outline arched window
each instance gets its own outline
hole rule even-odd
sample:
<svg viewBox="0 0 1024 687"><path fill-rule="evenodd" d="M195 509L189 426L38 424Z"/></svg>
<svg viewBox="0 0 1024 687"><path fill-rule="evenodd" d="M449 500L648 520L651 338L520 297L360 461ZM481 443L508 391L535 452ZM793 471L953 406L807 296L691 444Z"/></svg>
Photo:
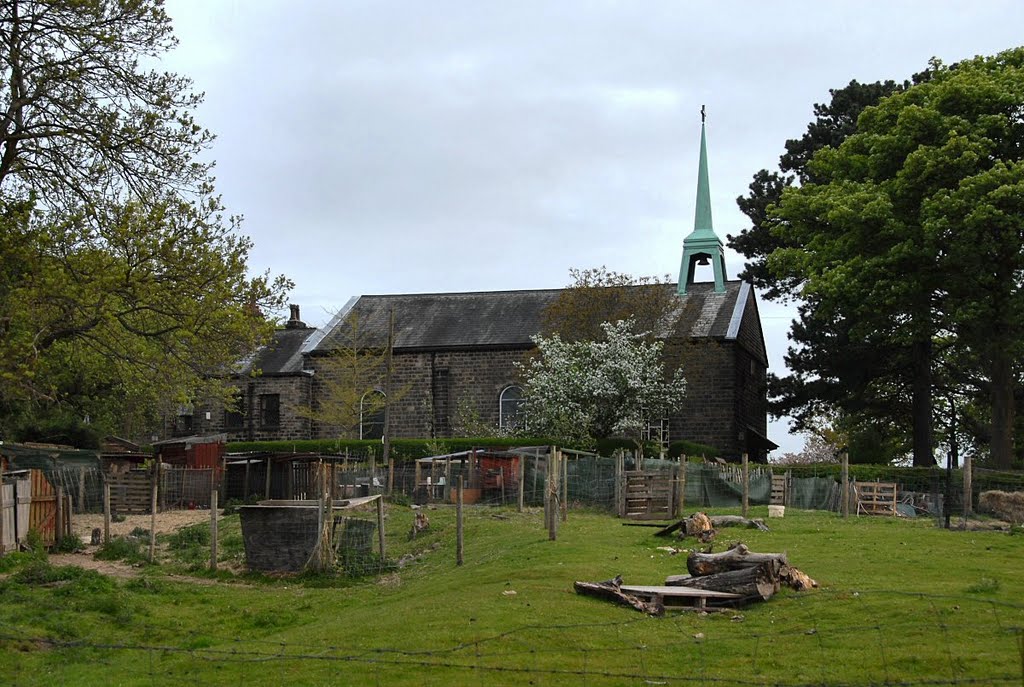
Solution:
<svg viewBox="0 0 1024 687"><path fill-rule="evenodd" d="M499 396L499 428L503 431L511 431L520 428L525 419L523 414L524 397L522 387L511 385L502 390Z"/></svg>
<svg viewBox="0 0 1024 687"><path fill-rule="evenodd" d="M360 400L360 439L379 439L383 438L386 397L384 393L378 390L373 390L365 393Z"/></svg>

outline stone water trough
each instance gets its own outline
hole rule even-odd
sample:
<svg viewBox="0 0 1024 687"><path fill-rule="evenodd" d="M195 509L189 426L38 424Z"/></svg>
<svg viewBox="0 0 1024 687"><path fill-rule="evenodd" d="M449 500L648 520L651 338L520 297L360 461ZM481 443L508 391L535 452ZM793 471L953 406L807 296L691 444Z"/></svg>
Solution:
<svg viewBox="0 0 1024 687"><path fill-rule="evenodd" d="M294 573L303 571L317 543L318 531L318 502L314 500L266 500L254 505L240 506L239 511L247 565L250 570L266 572L283 572ZM331 508L334 512L359 507L379 500L379 495L334 501Z"/></svg>

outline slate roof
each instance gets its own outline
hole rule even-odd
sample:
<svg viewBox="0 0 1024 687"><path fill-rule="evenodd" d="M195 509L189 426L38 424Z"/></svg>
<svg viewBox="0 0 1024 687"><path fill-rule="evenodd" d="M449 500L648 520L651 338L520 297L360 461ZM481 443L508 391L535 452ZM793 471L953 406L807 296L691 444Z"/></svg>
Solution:
<svg viewBox="0 0 1024 687"><path fill-rule="evenodd" d="M541 331L545 309L557 299L562 289L455 293L383 295L365 295L351 300L324 328L308 339L304 351L313 353L327 351L339 346L352 345L346 330L349 314L355 314L360 327L359 346L380 347L386 345L390 311L395 313L395 349L529 348L533 346L530 337ZM729 325L742 313L743 303L738 297L748 292L741 281L726 282L726 293L715 293L711 283L692 284L686 296L679 296L679 335L692 337L735 338L735 328ZM657 286L675 291L674 283Z"/></svg>
<svg viewBox="0 0 1024 687"><path fill-rule="evenodd" d="M308 327L289 328L277 329L269 343L257 350L254 356L242 362L236 373L241 376L248 375L255 369L260 371L261 376L278 376L294 374L301 372L303 365L302 353L303 345L310 336L315 333L316 329Z"/></svg>

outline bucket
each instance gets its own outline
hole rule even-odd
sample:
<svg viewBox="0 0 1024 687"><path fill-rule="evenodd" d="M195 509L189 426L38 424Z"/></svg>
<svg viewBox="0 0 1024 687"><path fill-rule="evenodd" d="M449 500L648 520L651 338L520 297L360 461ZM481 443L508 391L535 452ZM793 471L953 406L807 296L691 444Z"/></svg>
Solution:
<svg viewBox="0 0 1024 687"><path fill-rule="evenodd" d="M780 518L784 517L785 507L784 505L768 505L768 517L773 518Z"/></svg>

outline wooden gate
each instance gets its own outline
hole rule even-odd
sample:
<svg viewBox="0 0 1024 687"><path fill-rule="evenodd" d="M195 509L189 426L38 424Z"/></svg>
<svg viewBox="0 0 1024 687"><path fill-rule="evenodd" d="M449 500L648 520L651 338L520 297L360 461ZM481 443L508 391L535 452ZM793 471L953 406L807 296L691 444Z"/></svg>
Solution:
<svg viewBox="0 0 1024 687"><path fill-rule="evenodd" d="M665 471L652 472L638 471L625 471L623 475L624 484L622 500L620 504L620 516L632 519L643 520L647 519L667 520L676 516L676 483L673 472Z"/></svg>
<svg viewBox="0 0 1024 687"><path fill-rule="evenodd" d="M56 517L57 513L56 492L41 470L31 469L31 502L29 514L29 530L35 530L40 536L44 546L51 547L55 544L56 532Z"/></svg>

